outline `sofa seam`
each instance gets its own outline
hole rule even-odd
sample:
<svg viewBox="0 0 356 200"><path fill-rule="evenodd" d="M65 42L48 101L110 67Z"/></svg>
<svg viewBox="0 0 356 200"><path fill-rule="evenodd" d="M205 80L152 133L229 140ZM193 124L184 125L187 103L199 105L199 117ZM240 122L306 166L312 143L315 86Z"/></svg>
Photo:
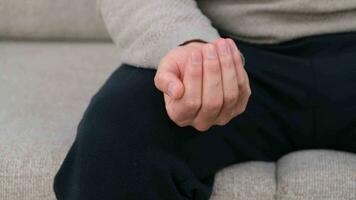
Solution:
<svg viewBox="0 0 356 200"><path fill-rule="evenodd" d="M279 163L278 165L279 161L278 159L277 162L275 164L275 178L274 176L275 180L275 186L274 199L277 200L278 194L278 183L279 185L278 180L278 175Z"/></svg>

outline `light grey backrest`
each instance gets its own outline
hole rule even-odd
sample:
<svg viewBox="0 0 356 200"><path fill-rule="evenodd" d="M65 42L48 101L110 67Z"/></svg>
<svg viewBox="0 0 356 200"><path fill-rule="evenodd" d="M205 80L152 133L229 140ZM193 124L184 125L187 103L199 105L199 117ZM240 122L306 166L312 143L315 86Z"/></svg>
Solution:
<svg viewBox="0 0 356 200"><path fill-rule="evenodd" d="M52 39L59 40L63 39L78 40L109 40L109 36L103 23L96 5L97 4L96 0L0 0L0 39L33 39L37 40L46 39Z"/></svg>

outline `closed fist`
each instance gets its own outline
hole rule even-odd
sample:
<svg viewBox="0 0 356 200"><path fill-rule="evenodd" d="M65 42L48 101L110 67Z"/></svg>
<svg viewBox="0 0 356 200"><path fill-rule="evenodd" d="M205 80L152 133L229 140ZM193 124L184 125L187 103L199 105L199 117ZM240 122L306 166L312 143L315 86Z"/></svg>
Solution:
<svg viewBox="0 0 356 200"><path fill-rule="evenodd" d="M244 68L241 55L233 40L220 38L213 42L208 44L197 42L192 42L185 45L177 47L172 50L161 60L154 80L156 87L164 93L165 106L170 119L180 126L192 126L200 131L205 131L214 125L224 125L244 111L251 93L248 76Z"/></svg>

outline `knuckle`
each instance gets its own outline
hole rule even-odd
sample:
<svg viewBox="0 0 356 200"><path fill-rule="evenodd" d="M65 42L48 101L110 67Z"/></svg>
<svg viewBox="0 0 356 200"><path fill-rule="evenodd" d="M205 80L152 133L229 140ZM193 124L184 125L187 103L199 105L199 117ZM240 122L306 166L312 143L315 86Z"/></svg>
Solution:
<svg viewBox="0 0 356 200"><path fill-rule="evenodd" d="M191 111L189 110L191 110L195 111L199 109L201 105L201 101L198 99L194 99L196 100L190 100L185 103L186 105L187 110Z"/></svg>
<svg viewBox="0 0 356 200"><path fill-rule="evenodd" d="M229 104L233 104L237 101L238 97L238 96L237 92L229 92L231 93L226 93L224 97L224 103Z"/></svg>
<svg viewBox="0 0 356 200"><path fill-rule="evenodd" d="M233 62L227 61L221 61L221 65L222 69L226 69L230 70L235 68L235 64Z"/></svg>
<svg viewBox="0 0 356 200"><path fill-rule="evenodd" d="M220 90L222 85L222 82L219 80L210 80L210 84L209 82L210 86L210 88L213 90Z"/></svg>
<svg viewBox="0 0 356 200"><path fill-rule="evenodd" d="M176 123L179 127L183 127L187 126L187 122L182 120L182 119L179 118L177 114L171 114L169 115L172 121Z"/></svg>
<svg viewBox="0 0 356 200"><path fill-rule="evenodd" d="M212 100L207 102L206 103L204 107L204 110L206 110L206 112L213 112L219 110L220 110L220 109L222 106L223 102L221 101L216 100Z"/></svg>
<svg viewBox="0 0 356 200"><path fill-rule="evenodd" d="M251 90L249 86L248 85L241 87L241 88L240 92L245 96L249 97L251 94Z"/></svg>
<svg viewBox="0 0 356 200"><path fill-rule="evenodd" d="M241 77L240 77L237 79L238 85L243 86L247 84L247 81L245 77L243 76Z"/></svg>
<svg viewBox="0 0 356 200"><path fill-rule="evenodd" d="M219 74L220 72L220 64L218 60L214 61L210 61L206 62L204 70L208 70L210 72L215 74Z"/></svg>
<svg viewBox="0 0 356 200"><path fill-rule="evenodd" d="M234 59L236 66L243 67L244 67L244 63L240 54L241 53L235 53L233 57L234 57Z"/></svg>
<svg viewBox="0 0 356 200"><path fill-rule="evenodd" d="M195 106L194 110L193 108L188 108L188 107L184 105L184 107L179 107L169 106L167 109L168 114L171 120L175 122L177 124L182 126L186 126L190 124L199 108L198 109L195 104L194 106Z"/></svg>
<svg viewBox="0 0 356 200"><path fill-rule="evenodd" d="M196 68L189 70L188 76L192 77L194 79L201 79L202 75L202 71L198 68L194 67Z"/></svg>
<svg viewBox="0 0 356 200"><path fill-rule="evenodd" d="M226 68L233 68L234 66L233 60L231 55L229 54L225 54L227 55L221 55L220 58L221 58L220 61L222 66Z"/></svg>
<svg viewBox="0 0 356 200"><path fill-rule="evenodd" d="M182 112L181 110L177 110L176 107L170 106L166 106L166 109L169 116L171 120L178 124L182 124L183 123L182 116Z"/></svg>

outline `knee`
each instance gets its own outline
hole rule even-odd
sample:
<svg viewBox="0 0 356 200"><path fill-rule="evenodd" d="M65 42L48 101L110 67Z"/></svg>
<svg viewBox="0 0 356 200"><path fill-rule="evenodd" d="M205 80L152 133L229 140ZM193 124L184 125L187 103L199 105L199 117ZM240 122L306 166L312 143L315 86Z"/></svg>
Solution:
<svg viewBox="0 0 356 200"><path fill-rule="evenodd" d="M155 165L153 155L149 150L162 147L165 144L160 144L163 140L171 143L173 140L167 135L160 135L156 134L157 124L161 124L160 130L165 132L166 127L164 126L166 118L161 118L161 112L164 108L161 97L158 91L154 88L153 79L154 72L124 66L114 72L98 92L94 96L91 100L79 124L75 141L68 156L71 168L78 168L73 165L82 165L85 163L94 166L90 169L95 169L94 163L105 163L111 166L114 166L128 162L132 164L141 160L145 161L144 165Z"/></svg>
<svg viewBox="0 0 356 200"><path fill-rule="evenodd" d="M155 72L154 70L141 69L124 64L124 65L114 72L96 94L92 98L83 118L84 121L90 121L94 119L97 121L103 120L107 121L118 120L121 122L123 120L133 120L136 118L142 118L146 113L151 114L150 111L157 112L159 108L165 107L164 106L162 95L155 87L153 79Z"/></svg>

